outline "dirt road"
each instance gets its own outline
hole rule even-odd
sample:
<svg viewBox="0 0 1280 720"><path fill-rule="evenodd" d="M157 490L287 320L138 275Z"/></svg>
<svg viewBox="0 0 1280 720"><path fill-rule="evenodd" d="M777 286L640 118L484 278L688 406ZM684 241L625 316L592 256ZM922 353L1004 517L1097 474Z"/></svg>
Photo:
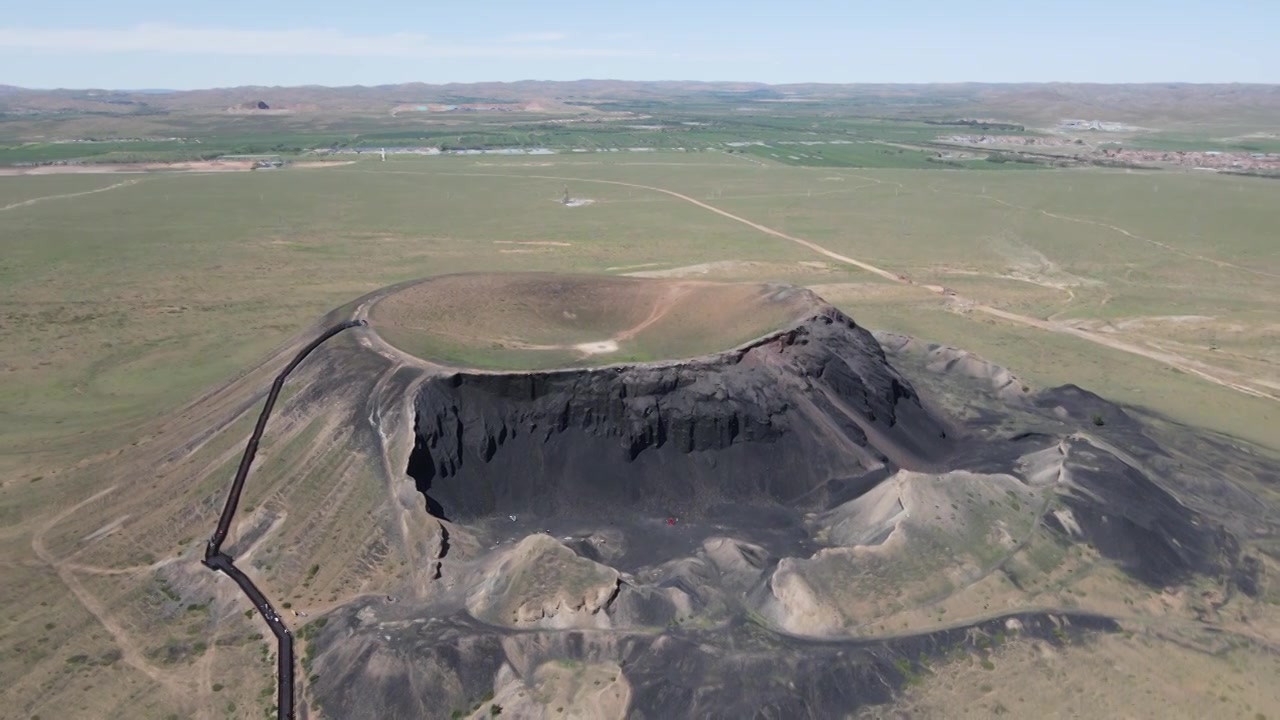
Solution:
<svg viewBox="0 0 1280 720"><path fill-rule="evenodd" d="M143 651L133 640L119 623L115 621L103 603L83 586L75 575L74 566L56 557L45 544L45 535L57 525L75 512L116 490L115 486L111 486L74 505L51 519L35 532L31 542L32 550L41 561L53 568L62 582L88 612L92 614L113 639L126 663L176 695L187 690L166 672L154 666L147 660Z"/></svg>
<svg viewBox="0 0 1280 720"><path fill-rule="evenodd" d="M82 196L104 192L122 187L133 185L140 181L136 179L116 183L92 190L80 192L53 195L34 198L0 207L0 212L21 208L52 200L69 198Z"/></svg>

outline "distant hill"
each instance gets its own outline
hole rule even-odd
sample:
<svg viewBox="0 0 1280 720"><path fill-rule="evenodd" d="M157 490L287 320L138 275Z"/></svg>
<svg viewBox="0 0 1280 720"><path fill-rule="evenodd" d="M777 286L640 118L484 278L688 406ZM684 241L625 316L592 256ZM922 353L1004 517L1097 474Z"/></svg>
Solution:
<svg viewBox="0 0 1280 720"><path fill-rule="evenodd" d="M308 86L292 87L251 86L183 91L82 89L35 90L0 85L0 141L21 142L93 136L158 136L196 134L187 120L203 117L238 118L242 128L247 117L262 116L262 130L276 132L285 122L294 129L363 127L369 119L387 127L402 122L403 114L505 110L537 115L586 116L627 111L637 115L684 113L783 116L819 115L955 122L969 120L1045 129L1069 119L1211 137L1276 134L1280 129L1280 85L1232 84L1203 85L1178 83L1113 85L1061 83L997 84L804 84L770 85L750 82L632 81L585 79L571 82L537 81L432 84L418 83L341 87Z"/></svg>
<svg viewBox="0 0 1280 720"><path fill-rule="evenodd" d="M79 89L35 90L0 85L0 111L92 111L112 113L136 112L139 105L160 112L219 112L263 101L273 108L305 107L315 112L340 110L380 113L406 103L476 102L538 102L554 110L573 103L686 101L699 96L721 100L741 98L742 102L833 101L916 114L970 110L1017 121L1044 124L1072 116L1140 123L1153 120L1192 121L1220 116L1225 112L1280 113L1280 86L1237 84L1202 85L1182 83L1125 85L1057 83L1021 84L970 83L915 85L883 84L807 84L767 85L762 83L670 81L646 82L587 79L569 82L538 81L432 84L414 83L373 86L331 87L316 86L286 87L251 86L184 91Z"/></svg>

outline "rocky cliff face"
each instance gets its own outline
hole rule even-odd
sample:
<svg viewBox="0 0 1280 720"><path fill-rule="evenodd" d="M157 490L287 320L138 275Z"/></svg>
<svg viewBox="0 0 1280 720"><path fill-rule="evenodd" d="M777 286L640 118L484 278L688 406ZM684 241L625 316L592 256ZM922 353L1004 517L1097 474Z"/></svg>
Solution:
<svg viewBox="0 0 1280 720"><path fill-rule="evenodd" d="M945 425L926 412L912 386L889 365L874 338L839 311L826 307L795 327L738 350L691 362L519 374L459 373L426 381L416 400L416 444L408 469L436 515L456 521L493 514L645 511L694 517L721 503L759 502L818 508L828 503L833 479L855 477L890 466L923 469L934 466L950 449Z"/></svg>

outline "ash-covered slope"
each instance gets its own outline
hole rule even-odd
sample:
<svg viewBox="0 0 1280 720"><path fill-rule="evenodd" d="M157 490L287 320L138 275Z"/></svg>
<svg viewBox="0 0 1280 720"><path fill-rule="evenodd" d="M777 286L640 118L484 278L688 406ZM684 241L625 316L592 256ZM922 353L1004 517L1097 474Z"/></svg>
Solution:
<svg viewBox="0 0 1280 720"><path fill-rule="evenodd" d="M860 476L894 467L925 470L939 467L951 449L944 423L929 415L909 384L889 365L873 337L840 312L828 306L786 331L737 350L696 361L551 372L502 374L462 372L425 381L415 399L415 445L408 470L441 518L464 521L490 515L591 516L646 513L694 519L725 503L776 503L798 510L824 508Z"/></svg>

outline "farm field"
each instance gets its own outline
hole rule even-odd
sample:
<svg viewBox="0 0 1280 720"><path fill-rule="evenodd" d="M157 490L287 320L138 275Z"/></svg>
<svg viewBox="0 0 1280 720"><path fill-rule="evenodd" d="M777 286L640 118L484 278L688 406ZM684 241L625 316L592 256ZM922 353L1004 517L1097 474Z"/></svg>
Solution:
<svg viewBox="0 0 1280 720"><path fill-rule="evenodd" d="M270 380L244 372L332 309L389 284L444 274L503 271L586 272L688 281L747 280L806 286L866 327L965 348L1040 388L1069 383L1179 423L1206 429L1263 456L1280 458L1280 184L1262 178L1095 168L1014 172L998 167L957 170L893 159L897 167L791 166L754 150L719 151L363 159L348 165L250 173L0 176L0 332L0 552L6 567L0 606L15 628L0 639L0 684L25 717L111 715L135 708L149 718L185 712L184 693L194 693L222 716L261 715L268 649L249 619L204 641L208 610L192 600L175 619L147 617L168 595L144 570L199 552L208 507L188 511L156 489L156 503L172 514L191 512L194 530L150 525L113 535L107 526L144 510L146 499L107 515L74 510L111 502L99 472L173 473L167 458L150 468L136 460L201 394L226 383ZM314 571L279 554L264 562L269 585L316 612L352 595L381 593L379 582L330 569L378 556L377 541L357 532L325 538L287 523L289 513L375 513L379 488L307 486L311 505L280 512L275 495L299 467L356 479L364 470L317 440L328 429L299 423L267 441L260 485L245 500L313 556L335 558ZM208 475L178 479L218 495L250 423L243 419L193 451ZM74 548L99 531L135 556L111 566L82 564ZM921 690L914 701L934 714L946 701Z"/></svg>

